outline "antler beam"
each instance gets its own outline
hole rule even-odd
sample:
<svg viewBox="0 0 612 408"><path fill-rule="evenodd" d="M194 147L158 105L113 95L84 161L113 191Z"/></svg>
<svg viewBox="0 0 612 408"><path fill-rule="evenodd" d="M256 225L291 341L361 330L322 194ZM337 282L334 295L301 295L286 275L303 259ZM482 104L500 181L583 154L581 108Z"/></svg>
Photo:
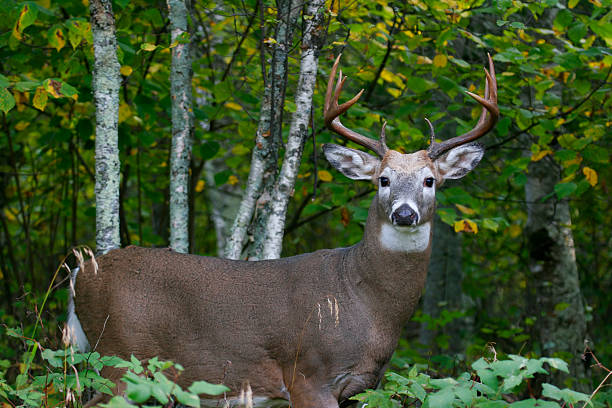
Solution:
<svg viewBox="0 0 612 408"><path fill-rule="evenodd" d="M344 83L347 77L343 77L341 69L340 70L337 83L332 98L332 89L334 84L334 80L341 56L340 54L333 65L328 83L324 107L324 118L325 124L329 129L342 136L356 143L373 151L382 158L388 150L385 140L385 122L381 131L380 140L374 140L345 127L341 122L339 117L358 101L364 91L363 89L355 96L350 100L338 106L338 100Z"/></svg>
<svg viewBox="0 0 612 408"><path fill-rule="evenodd" d="M427 151L429 156L433 161L449 150L457 146L468 143L477 139L485 134L494 127L499 118L499 108L497 104L497 85L493 61L488 54L489 67L489 71L485 70L486 80L485 93L484 98L470 92L465 92L482 105L483 109L475 128L464 134L439 143L432 141Z"/></svg>

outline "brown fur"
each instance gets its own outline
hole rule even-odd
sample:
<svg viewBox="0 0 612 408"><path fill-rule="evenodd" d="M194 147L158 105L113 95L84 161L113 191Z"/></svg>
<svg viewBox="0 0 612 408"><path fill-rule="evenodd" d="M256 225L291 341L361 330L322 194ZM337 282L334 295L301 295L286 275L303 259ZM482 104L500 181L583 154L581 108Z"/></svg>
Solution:
<svg viewBox="0 0 612 408"><path fill-rule="evenodd" d="M133 247L115 250L98 258L99 270L95 275L90 262L78 275L75 301L76 311L91 345L98 343L98 352L128 358L132 354L141 359L157 356L181 363L186 369L178 382L183 385L202 379L227 384L236 394L247 381L253 389L253 395L274 398L290 398L293 406L299 408L338 408L338 402L377 384L396 346L402 327L414 311L424 285L431 245L422 253L412 254L383 251L379 242L380 225L384 217L375 197L371 207L363 241L351 247L327 250L271 261L248 262L179 254L167 249L148 249ZM116 382L121 372L107 372Z"/></svg>

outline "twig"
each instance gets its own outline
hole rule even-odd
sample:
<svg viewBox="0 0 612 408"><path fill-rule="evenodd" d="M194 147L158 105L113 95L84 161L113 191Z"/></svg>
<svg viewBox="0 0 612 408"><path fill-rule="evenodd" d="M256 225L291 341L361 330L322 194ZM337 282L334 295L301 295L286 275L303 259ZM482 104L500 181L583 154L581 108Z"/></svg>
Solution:
<svg viewBox="0 0 612 408"><path fill-rule="evenodd" d="M589 397L582 407L582 408L586 408L587 404L588 406L595 395L602 387L612 375L612 371L603 365L597 358L587 344L585 344L585 350L583 353L583 357L589 354L592 356L596 363L594 366L596 366L608 372L608 373Z"/></svg>

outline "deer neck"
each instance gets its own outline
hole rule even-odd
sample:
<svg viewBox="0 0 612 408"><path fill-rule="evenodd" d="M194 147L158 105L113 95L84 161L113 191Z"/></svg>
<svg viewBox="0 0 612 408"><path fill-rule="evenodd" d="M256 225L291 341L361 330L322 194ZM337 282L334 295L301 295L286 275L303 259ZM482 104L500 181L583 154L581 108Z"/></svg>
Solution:
<svg viewBox="0 0 612 408"><path fill-rule="evenodd" d="M391 225L388 219L380 208L377 194L370 207L363 240L350 249L352 254L347 272L358 291L376 293L376 296L367 296L368 299L376 299L375 307L385 311L391 316L397 316L402 325L413 312L425 284L426 274L431 252L432 231L433 226L431 221L414 227L406 227L399 229Z"/></svg>

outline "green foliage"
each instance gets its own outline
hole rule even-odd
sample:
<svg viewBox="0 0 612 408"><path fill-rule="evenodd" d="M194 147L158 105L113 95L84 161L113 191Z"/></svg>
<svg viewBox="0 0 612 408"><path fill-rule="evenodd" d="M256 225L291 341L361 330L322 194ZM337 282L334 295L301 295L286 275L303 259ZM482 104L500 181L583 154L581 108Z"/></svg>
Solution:
<svg viewBox="0 0 612 408"><path fill-rule="evenodd" d="M129 400L129 404L123 396L114 396L108 403L101 405L107 407L123 407L137 405L161 404L165 405L172 401L191 407L200 407L200 395L217 396L230 390L222 385L211 384L205 381L195 381L186 391L174 382L183 370L182 366L168 361L161 361L157 358L150 359L144 364L133 356L128 362L117 357L103 356L96 352L78 353L69 348L56 351L42 348L41 356L46 369L37 368L45 373L37 375L29 370L17 376L14 382L7 381L6 374L11 365L8 360L0 360L0 396L14 406L36 407L47 406L81 406L86 388L112 396L116 385L97 374L105 367L111 367L127 369L121 380L127 384L125 395ZM15 329L10 331L19 337L19 330ZM169 372L172 379L167 378Z"/></svg>
<svg viewBox="0 0 612 408"><path fill-rule="evenodd" d="M471 371L463 373L456 377L436 378L435 373L426 373L417 365L403 369L399 373L391 371L386 373L383 388L375 390L367 390L363 393L356 395L353 399L366 403L370 406L387 408L412 406L416 403L423 407L434 407L438 408L455 407L493 408L498 407L538 407L559 408L568 404L584 403L590 400L589 395L577 392L566 388L562 390L550 384L543 384L541 395L534 396L528 385L539 374L547 374L547 366L567 372L567 363L557 358L530 359L512 354L509 359L488 361L481 357L471 365Z"/></svg>

